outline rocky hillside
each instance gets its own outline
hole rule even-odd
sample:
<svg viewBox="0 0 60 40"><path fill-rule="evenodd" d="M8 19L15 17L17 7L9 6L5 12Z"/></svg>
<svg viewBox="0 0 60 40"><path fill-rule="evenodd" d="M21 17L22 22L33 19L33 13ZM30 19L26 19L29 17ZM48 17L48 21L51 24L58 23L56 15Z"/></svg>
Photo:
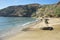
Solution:
<svg viewBox="0 0 60 40"><path fill-rule="evenodd" d="M37 14L36 18L37 17L41 16L40 17L44 16L53 17L60 17L60 2L59 2L56 4L44 5L40 8L38 9L36 13Z"/></svg>
<svg viewBox="0 0 60 40"><path fill-rule="evenodd" d="M56 4L44 5L36 4L32 4L24 5L14 6L10 6L1 10L0 11L0 16L7 17L40 17L44 16L53 17L60 17L60 2L59 2Z"/></svg>
<svg viewBox="0 0 60 40"><path fill-rule="evenodd" d="M1 10L0 11L0 16L9 17L31 17L32 14L36 12L36 10L41 6L38 4L27 4L29 5L24 5L14 6L10 6Z"/></svg>

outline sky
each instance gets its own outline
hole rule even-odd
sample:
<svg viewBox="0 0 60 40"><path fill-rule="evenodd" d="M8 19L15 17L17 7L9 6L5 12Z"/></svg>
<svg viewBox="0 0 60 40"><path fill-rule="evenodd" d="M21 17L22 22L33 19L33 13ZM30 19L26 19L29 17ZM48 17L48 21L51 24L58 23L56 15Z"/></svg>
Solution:
<svg viewBox="0 0 60 40"><path fill-rule="evenodd" d="M45 4L53 4L58 2L59 1L60 1L60 0L4 0L0 0L0 9L2 9L9 6L18 5L22 5L35 3L42 4L42 5Z"/></svg>

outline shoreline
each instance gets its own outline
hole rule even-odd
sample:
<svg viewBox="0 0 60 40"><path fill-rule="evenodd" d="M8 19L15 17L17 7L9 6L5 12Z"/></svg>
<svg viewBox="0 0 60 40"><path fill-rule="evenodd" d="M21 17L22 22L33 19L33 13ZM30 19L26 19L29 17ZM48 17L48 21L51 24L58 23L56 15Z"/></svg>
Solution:
<svg viewBox="0 0 60 40"><path fill-rule="evenodd" d="M20 28L20 31L19 31L14 34L13 35L14 31L12 34L8 34L8 35L0 38L4 39L8 37L11 37L17 34L22 33L22 29L23 30L30 27L31 25L31 27L39 23L40 22L42 22L40 20L36 19L36 20L26 25L22 25L25 27ZM16 30L14 28L11 29Z"/></svg>
<svg viewBox="0 0 60 40"><path fill-rule="evenodd" d="M42 22L39 22L36 25L35 24L31 26L31 25L28 26L28 28L25 28L25 29L28 29L28 31L24 31L24 30L21 33L17 33L16 35L7 38L5 38L10 40L16 39L16 40L26 39L24 38L25 36L28 36L32 34L29 34L29 32L32 33L33 35L36 34L36 35L40 35L40 34L43 35L44 34L44 31L39 29L42 23ZM58 24L55 24L56 22L55 21L60 19L50 19L49 23L50 22L50 26L56 27L54 25L57 25L60 24L60 21L58 21L59 23ZM47 32L54 32L54 31L47 31ZM51 24L53 21L54 23L53 23L54 25ZM53 33L48 35L52 35L53 34L54 35ZM19 38L19 37L22 37L22 38ZM30 32L29 29L30 29ZM34 30L36 30L34 31ZM41 31L41 33L40 32ZM28 37L27 38L28 39ZM38 27L37 27L38 26ZM35 31L36 31L36 32ZM45 31L46 32L46 31ZM35 33L34 32L35 32ZM38 32L38 33L37 33ZM43 32L43 33L42 32ZM36 33L37 33L37 34ZM40 33L40 34L39 33ZM42 34L41 34L42 33ZM48 34L48 33L47 33ZM56 35L56 34L55 34ZM23 37L22 37L23 36ZM32 36L31 36L32 37ZM29 39L30 39L30 38Z"/></svg>

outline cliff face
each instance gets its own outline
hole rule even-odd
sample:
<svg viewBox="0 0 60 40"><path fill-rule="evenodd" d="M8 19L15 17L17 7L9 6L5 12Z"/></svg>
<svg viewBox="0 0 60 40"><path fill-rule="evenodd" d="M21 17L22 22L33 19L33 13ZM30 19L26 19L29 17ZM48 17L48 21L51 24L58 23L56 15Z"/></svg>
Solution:
<svg viewBox="0 0 60 40"><path fill-rule="evenodd" d="M13 6L8 7L1 10L0 11L0 16L9 17L21 17L19 16L24 17L31 17L32 14L36 12L36 10L41 6L38 4L28 4L30 5L25 5Z"/></svg>
<svg viewBox="0 0 60 40"><path fill-rule="evenodd" d="M32 4L24 5L14 6L10 6L1 10L0 11L0 16L7 17L40 17L41 15L41 17L45 15L51 17L60 17L60 2L59 2L56 4L44 5L43 6L39 4Z"/></svg>

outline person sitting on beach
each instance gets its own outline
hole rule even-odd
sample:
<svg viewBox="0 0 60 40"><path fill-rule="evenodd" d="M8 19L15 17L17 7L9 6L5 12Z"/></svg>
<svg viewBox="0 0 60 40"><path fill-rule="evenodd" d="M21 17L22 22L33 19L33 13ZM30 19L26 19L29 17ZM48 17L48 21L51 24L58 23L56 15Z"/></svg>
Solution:
<svg viewBox="0 0 60 40"><path fill-rule="evenodd" d="M49 21L48 23L49 19L47 18L45 18L45 23L48 27Z"/></svg>
<svg viewBox="0 0 60 40"><path fill-rule="evenodd" d="M45 23L48 24L49 24L48 21L50 19L45 19Z"/></svg>
<svg viewBox="0 0 60 40"><path fill-rule="evenodd" d="M44 22L48 27L49 21L48 23L49 19L48 20L47 16L44 16L43 18L42 16L42 20L44 20Z"/></svg>

